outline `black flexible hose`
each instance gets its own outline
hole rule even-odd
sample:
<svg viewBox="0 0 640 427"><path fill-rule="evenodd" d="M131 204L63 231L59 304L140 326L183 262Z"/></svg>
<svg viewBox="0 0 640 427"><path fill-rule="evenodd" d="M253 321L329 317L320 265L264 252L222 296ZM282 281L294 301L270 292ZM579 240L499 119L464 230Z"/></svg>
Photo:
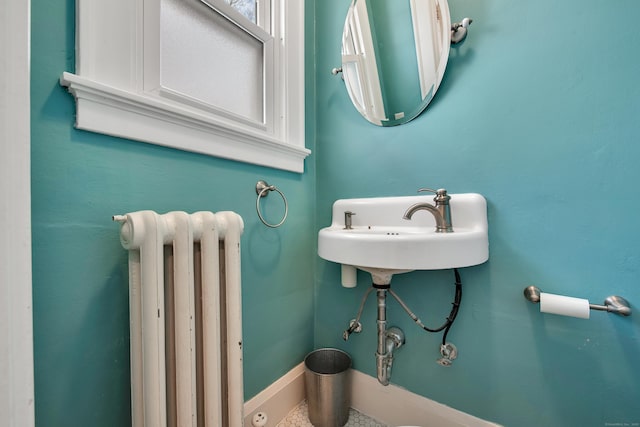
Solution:
<svg viewBox="0 0 640 427"><path fill-rule="evenodd" d="M395 293L390 287L388 291L397 301L414 322L424 330L428 332L436 333L446 329L443 339L446 339L446 335L457 315L461 300L462 294L462 286L459 273L458 273L457 269L454 269L456 290L452 309L444 324L437 328L430 328L424 325L421 321L409 308Z"/></svg>
<svg viewBox="0 0 640 427"><path fill-rule="evenodd" d="M443 335L442 345L446 345L446 338L450 328L452 325L458 313L459 307L461 302L462 294L462 285L460 276L458 270L454 267L455 281L456 290L455 293L455 297L452 310L448 318L447 319L447 323L445 327L445 331Z"/></svg>

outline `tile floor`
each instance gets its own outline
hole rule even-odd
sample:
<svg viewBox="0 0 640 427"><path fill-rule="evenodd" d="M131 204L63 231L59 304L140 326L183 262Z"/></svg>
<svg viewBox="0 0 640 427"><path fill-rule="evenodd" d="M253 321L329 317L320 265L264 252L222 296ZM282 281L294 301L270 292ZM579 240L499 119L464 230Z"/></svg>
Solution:
<svg viewBox="0 0 640 427"><path fill-rule="evenodd" d="M306 399L290 412L276 427L313 427L308 418L308 409ZM388 427L387 425L380 423L373 419L351 408L349 412L349 419L345 427Z"/></svg>

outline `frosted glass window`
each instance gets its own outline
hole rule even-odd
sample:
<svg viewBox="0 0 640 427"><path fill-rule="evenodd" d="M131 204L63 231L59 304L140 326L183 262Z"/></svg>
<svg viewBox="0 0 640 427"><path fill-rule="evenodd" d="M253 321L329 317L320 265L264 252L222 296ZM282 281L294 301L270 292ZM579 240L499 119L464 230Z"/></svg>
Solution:
<svg viewBox="0 0 640 427"><path fill-rule="evenodd" d="M163 0L161 11L161 27L160 60L161 66L160 83L163 88L242 117L260 123L264 123L264 78L263 73L264 43L260 41L212 9L202 4L173 0Z"/></svg>

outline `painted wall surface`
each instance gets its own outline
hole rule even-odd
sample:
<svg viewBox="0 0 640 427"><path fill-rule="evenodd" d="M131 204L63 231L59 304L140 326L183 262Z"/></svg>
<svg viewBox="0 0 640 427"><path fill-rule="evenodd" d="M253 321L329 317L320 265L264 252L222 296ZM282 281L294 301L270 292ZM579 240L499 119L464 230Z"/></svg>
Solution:
<svg viewBox="0 0 640 427"><path fill-rule="evenodd" d="M74 70L74 0L32 0L32 194L36 417L38 426L81 425L104 426L129 425L128 311L126 257L110 215L141 209L170 210L235 210L246 220L243 241L245 396L250 398L299 362L312 347L337 346L353 354L355 368L375 376L375 305L369 300L363 317L364 331L343 343L341 333L355 313L370 278L361 272L357 289L339 287L339 266L316 258L316 230L329 224L331 203L338 198L413 194L421 186L447 187L452 193L479 192L489 200L490 262L461 271L464 285L463 306L449 336L461 352L451 369L436 365L440 335L425 334L391 301L388 316L407 334L407 345L397 353L391 382L455 408L509 426L590 426L640 422L640 319L636 305L640 300L638 243L640 235L638 188L640 89L639 35L628 18L640 13L640 4L632 0L528 2L450 0L453 18L474 17L469 39L451 52L447 74L429 110L410 124L394 128L376 128L357 115L340 80L328 72L340 62L340 37L348 3L331 0L308 2L308 28L317 28L317 41L308 41L308 99L307 146L313 150L304 176L73 130L74 99L57 82L61 72ZM630 319L594 312L590 321L542 315L521 296L523 287L533 283L550 292L588 298L597 303L612 293L630 300L636 313ZM395 277L392 287L429 326L442 323L453 297L452 272L413 272ZM269 230L256 219L254 185L259 178L277 185L289 197L290 217L281 229ZM266 200L267 215L279 216L279 200Z"/></svg>
<svg viewBox="0 0 640 427"><path fill-rule="evenodd" d="M33 270L36 422L38 426L125 426L130 424L128 294L127 252L119 244L119 228L110 216L143 209L166 211L233 210L243 216L242 256L245 395L248 400L297 364L312 347L315 246L313 185L315 176L313 156L309 158L303 175L239 163L75 130L73 126L75 110L74 99L57 83L62 71L74 71L75 0L32 0L32 148ZM255 210L255 183L261 178L283 190L289 202L289 217L282 227L272 230L260 223ZM276 195L263 200L263 213L270 222L278 222L283 210L282 200ZM314 126L310 120L307 147L313 150Z"/></svg>
<svg viewBox="0 0 640 427"><path fill-rule="evenodd" d="M487 197L490 232L490 260L483 265L460 270L465 289L460 313L447 338L458 347L459 357L449 369L437 365L441 335L421 331L393 300L389 301L388 320L406 331L406 344L394 358L392 383L465 412L508 426L595 426L640 424L640 242L639 199L640 123L640 35L628 18L640 14L640 3L632 0L602 1L585 0L517 2L502 0L449 0L453 20L468 16L475 19L465 44L452 48L444 82L426 112L409 124L393 128L377 128L360 117L350 103L342 81L328 71L340 63L340 39L348 2L329 0L316 3L317 46L317 228L330 225L332 201L341 198L415 194L418 187L445 187L453 193L476 192ZM340 288L339 265L318 259L315 346L336 346L352 354L355 368L375 377L376 330L374 297L365 306L362 333L342 342L341 334L355 314L371 278L359 271L359 285L353 289ZM450 311L454 291L452 271L413 272L394 277L392 288L429 327L441 324ZM532 283L551 293L587 298L599 305L607 295L620 294L630 301L635 312L629 319L594 311L589 321L543 314L523 298L523 288Z"/></svg>
<svg viewBox="0 0 640 427"><path fill-rule="evenodd" d="M382 76L380 85L383 96L386 116L391 123L395 122L396 114L402 114L408 118L416 115L415 109L422 101L417 59L415 53L415 46L410 1L406 0L390 2L386 0L367 1L367 9L374 45L376 49L375 55L378 68L378 75ZM406 46L406 49L399 49L398 46Z"/></svg>

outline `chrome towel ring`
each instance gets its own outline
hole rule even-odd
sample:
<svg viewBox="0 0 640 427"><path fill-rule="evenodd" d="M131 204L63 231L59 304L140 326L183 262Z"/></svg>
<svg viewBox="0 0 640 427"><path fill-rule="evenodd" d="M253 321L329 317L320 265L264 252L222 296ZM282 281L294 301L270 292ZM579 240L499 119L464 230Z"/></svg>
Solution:
<svg viewBox="0 0 640 427"><path fill-rule="evenodd" d="M272 185L268 185L263 179L257 182L255 189L256 189L256 194L258 195L256 203L256 210L259 218L265 225L269 227L274 228L281 226L285 221L287 217L288 211L288 203L286 198L282 192L276 187ZM270 191L275 191L280 194L284 202L285 211L282 219L279 223L275 224L271 224L266 221L263 217L261 213L260 206L260 199L267 196Z"/></svg>

